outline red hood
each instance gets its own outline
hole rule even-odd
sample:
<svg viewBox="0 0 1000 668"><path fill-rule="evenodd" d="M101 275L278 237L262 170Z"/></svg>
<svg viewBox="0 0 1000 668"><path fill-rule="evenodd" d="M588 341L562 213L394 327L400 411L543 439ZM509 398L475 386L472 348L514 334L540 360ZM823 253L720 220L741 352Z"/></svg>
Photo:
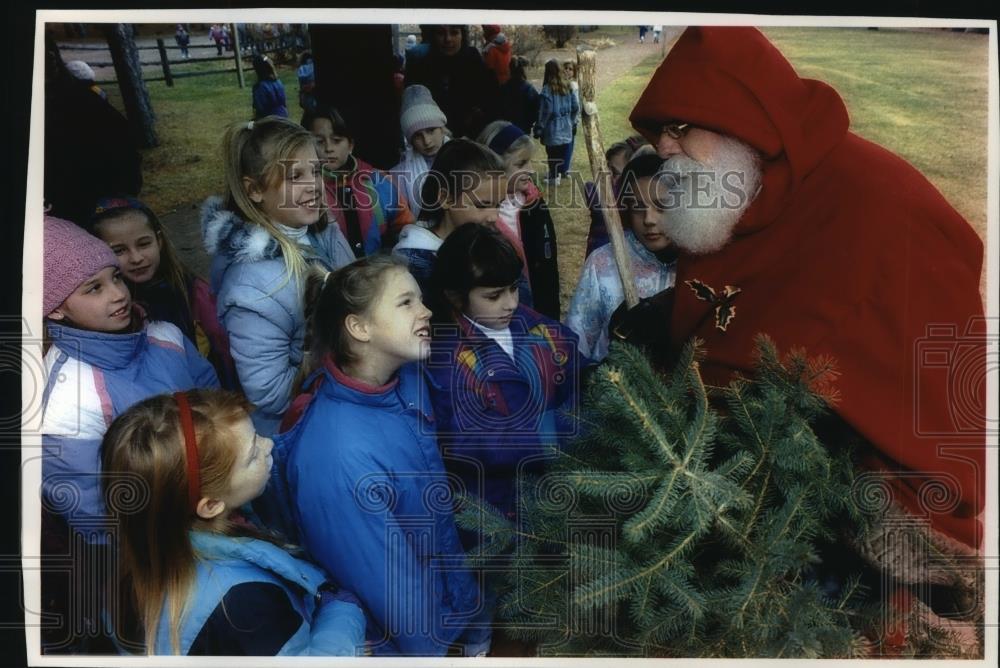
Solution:
<svg viewBox="0 0 1000 668"><path fill-rule="evenodd" d="M766 332L784 353L797 346L812 356L834 357L841 374L836 386L841 398L833 409L873 445L881 462L870 464L894 477L894 499L944 533L975 547L983 534L977 517L985 501L984 454L986 353L979 282L984 249L980 238L925 177L898 156L849 132L847 111L839 95L825 83L800 78L778 50L752 27L689 28L654 74L629 119L652 142L663 123L675 119L740 138L763 153L764 188L738 225L733 239L719 252L679 256L675 300L666 334L677 349L693 336L705 341L704 378L711 385L726 385L735 373L752 371L755 335ZM725 331L716 326L714 306L689 287L688 280L698 280L720 292L727 284L741 289L732 302L736 312ZM948 491L942 503L929 503L933 483Z"/></svg>
<svg viewBox="0 0 1000 668"><path fill-rule="evenodd" d="M824 82L800 78L786 59L755 27L693 27L687 29L654 74L629 117L632 125L655 146L661 125L667 120L679 120L739 138L761 152L764 162L764 188L737 227L737 234L751 231L765 224L783 209L788 195L847 134L849 123L846 107L836 91Z"/></svg>

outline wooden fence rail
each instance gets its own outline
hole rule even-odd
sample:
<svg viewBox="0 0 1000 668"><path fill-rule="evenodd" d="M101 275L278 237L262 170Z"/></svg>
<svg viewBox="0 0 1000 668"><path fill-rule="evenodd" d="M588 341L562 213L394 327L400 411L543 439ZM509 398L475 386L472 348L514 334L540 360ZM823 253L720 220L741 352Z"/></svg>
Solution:
<svg viewBox="0 0 1000 668"><path fill-rule="evenodd" d="M141 50L156 50L159 54L159 60L140 62L143 67L160 65L163 76L143 76L144 82L163 81L169 87L173 86L174 79L202 76L236 73L239 87L245 87L243 59L251 59L258 54L275 53L297 48L298 44L294 35L283 35L276 39L257 40L241 45L234 27L232 55L207 56L173 60L167 55L167 50L180 51L180 46L166 44L162 38L157 38L157 45L136 46ZM218 61L235 61L235 67L191 72L174 72L171 66ZM60 50L108 51L107 45L86 45L58 44ZM114 67L111 61L87 62L93 67ZM185 49L200 48L213 48L217 45L213 42L205 44L190 45ZM98 85L110 85L118 83L116 79L94 81Z"/></svg>

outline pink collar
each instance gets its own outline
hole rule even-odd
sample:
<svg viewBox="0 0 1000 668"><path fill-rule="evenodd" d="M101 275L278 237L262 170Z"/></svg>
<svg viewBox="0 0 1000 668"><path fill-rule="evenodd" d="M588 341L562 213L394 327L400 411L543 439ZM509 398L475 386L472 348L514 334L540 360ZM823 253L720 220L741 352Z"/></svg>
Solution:
<svg viewBox="0 0 1000 668"><path fill-rule="evenodd" d="M350 376L345 373L337 367L331 355L324 356L324 366L333 376L337 382L349 388L362 393L372 395L376 395L383 394L392 389L398 384L399 380L398 374L393 377L388 383L380 386L375 386Z"/></svg>

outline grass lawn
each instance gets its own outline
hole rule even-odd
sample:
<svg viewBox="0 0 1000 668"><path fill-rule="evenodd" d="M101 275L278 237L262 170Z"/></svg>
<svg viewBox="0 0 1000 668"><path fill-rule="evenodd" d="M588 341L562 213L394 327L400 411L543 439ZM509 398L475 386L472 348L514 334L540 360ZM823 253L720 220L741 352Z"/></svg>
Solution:
<svg viewBox="0 0 1000 668"><path fill-rule="evenodd" d="M780 27L764 29L765 34L783 52L801 76L827 81L843 96L850 114L852 131L899 154L918 168L986 240L988 35L934 31ZM654 55L597 95L605 147L634 133L626 119L660 60ZM589 220L587 209L553 205L559 245L561 297L564 311L574 290L582 265ZM590 178L590 168L580 134L573 158L573 168ZM981 290L985 296L985 270ZM570 200L560 191L560 199Z"/></svg>
<svg viewBox="0 0 1000 668"><path fill-rule="evenodd" d="M247 62L244 71L246 87L240 90L235 72L216 75L176 79L171 89L163 82L147 82L147 87L157 118L156 128L161 145L143 152L144 181L141 198L156 212L165 213L185 203L199 202L209 195L222 192L223 173L221 153L221 137L228 123L249 121L252 117L251 90L257 77ZM300 111L297 100L298 86L295 70L290 67L279 67L279 76L285 87L289 110L294 114ZM174 66L174 72L221 69L220 62ZM117 86L108 86L108 98L117 108L123 109Z"/></svg>

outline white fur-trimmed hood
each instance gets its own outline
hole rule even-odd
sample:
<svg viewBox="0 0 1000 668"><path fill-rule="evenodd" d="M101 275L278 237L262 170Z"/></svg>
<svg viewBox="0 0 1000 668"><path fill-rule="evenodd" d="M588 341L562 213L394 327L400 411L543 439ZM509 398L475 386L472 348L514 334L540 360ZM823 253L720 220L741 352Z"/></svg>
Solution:
<svg viewBox="0 0 1000 668"><path fill-rule="evenodd" d="M257 225L249 224L234 212L226 208L221 197L213 196L204 201L201 211L201 222L203 243L206 250L212 256L220 255L230 258L232 262L249 263L281 257L280 245L266 230Z"/></svg>

